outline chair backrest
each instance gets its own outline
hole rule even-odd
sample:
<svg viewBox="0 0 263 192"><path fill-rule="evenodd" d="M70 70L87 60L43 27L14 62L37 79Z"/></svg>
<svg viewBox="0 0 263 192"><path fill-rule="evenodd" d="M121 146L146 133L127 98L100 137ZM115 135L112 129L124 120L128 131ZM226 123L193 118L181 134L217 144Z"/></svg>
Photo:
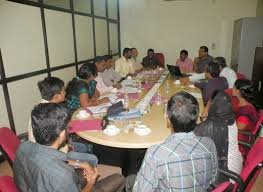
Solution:
<svg viewBox="0 0 263 192"><path fill-rule="evenodd" d="M0 179L0 192L17 192L19 191L16 186L14 182L12 177L8 176L1 176Z"/></svg>
<svg viewBox="0 0 263 192"><path fill-rule="evenodd" d="M156 53L155 52L154 57L158 59L160 64L160 67L163 67L164 69L165 65L165 61L164 54L162 53Z"/></svg>
<svg viewBox="0 0 263 192"><path fill-rule="evenodd" d="M236 72L237 78L238 79L242 79L246 80L247 78L245 75L239 72Z"/></svg>
<svg viewBox="0 0 263 192"><path fill-rule="evenodd" d="M245 183L245 191L250 191L250 190L253 185L263 166L263 149L262 151L263 143L263 139L262 137L257 140L257 141L252 147L249 151L241 173L240 175L242 179Z"/></svg>
<svg viewBox="0 0 263 192"><path fill-rule="evenodd" d="M7 159L11 166L15 158L15 154L17 149L20 144L20 141L16 135L10 129L6 127L2 127L1 129L0 127L0 149L3 153L6 159Z"/></svg>

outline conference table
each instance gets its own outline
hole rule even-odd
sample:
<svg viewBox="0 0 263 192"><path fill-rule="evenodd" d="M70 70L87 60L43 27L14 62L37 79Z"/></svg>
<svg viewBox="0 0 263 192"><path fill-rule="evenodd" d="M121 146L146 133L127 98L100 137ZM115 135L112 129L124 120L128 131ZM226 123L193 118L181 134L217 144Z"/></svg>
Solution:
<svg viewBox="0 0 263 192"><path fill-rule="evenodd" d="M103 131L85 131L76 133L77 135L86 140L93 143L105 146L118 148L129 149L146 149L153 145L162 143L171 134L171 130L167 122L167 118L164 114L164 104L158 105L155 104L151 105L149 113L145 114L138 118L133 119L129 119L118 122L109 122L115 125L122 130L125 127L132 124L136 121L141 121L145 125L150 128L152 132L148 135L144 136L140 136L135 133L130 129L128 133L123 131L119 134L115 136L109 136L104 134ZM200 113L203 109L203 101L201 97L201 90L195 87L186 85L179 84L175 84L176 78L168 74L167 75L162 83L159 88L159 92L161 96L168 99L176 93L183 91L188 92L194 95L199 95L197 99L199 103ZM149 90L144 90L139 94L139 98L136 100L130 100L129 104L129 108L135 107L141 99L143 99ZM153 77L146 80L153 83L158 81L158 78L153 78ZM76 119L76 115L81 108L73 114L73 119Z"/></svg>

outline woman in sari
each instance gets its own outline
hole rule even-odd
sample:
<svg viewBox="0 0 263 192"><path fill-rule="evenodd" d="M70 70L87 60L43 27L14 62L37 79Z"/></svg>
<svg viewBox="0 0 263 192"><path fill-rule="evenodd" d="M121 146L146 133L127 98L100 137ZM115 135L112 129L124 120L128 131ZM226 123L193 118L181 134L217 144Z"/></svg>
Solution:
<svg viewBox="0 0 263 192"><path fill-rule="evenodd" d="M95 106L100 104L109 102L109 100L106 96L106 98L98 99L100 95L96 87L97 82L94 80L97 75L97 73L96 66L92 63L86 63L88 64L83 64L80 68L77 74L77 77L73 78L68 84L66 90L66 98L67 106L73 111L74 111L80 107L84 108L90 106Z"/></svg>
<svg viewBox="0 0 263 192"><path fill-rule="evenodd" d="M235 115L232 109L231 100L229 96L223 91L217 91L212 95L210 108L206 120L201 123L197 125L194 131L196 135L201 136L205 136L209 137L213 139L217 148L218 158L218 164L220 169L233 171L238 174L241 172L242 166L242 157L240 152L238 148L238 144L237 135L238 134L237 127L235 121ZM218 182L223 182L229 179L219 174Z"/></svg>

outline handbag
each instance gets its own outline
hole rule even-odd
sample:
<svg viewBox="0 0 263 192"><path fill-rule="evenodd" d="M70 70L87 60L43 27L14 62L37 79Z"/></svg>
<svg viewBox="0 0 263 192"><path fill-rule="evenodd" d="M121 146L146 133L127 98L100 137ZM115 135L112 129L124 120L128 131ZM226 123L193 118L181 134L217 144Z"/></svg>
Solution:
<svg viewBox="0 0 263 192"><path fill-rule="evenodd" d="M116 115L124 111L125 111L122 101L120 101L116 103L111 106L107 109L107 113L106 116L103 117L101 125L102 126L102 130L104 130L107 126L109 123L108 117Z"/></svg>

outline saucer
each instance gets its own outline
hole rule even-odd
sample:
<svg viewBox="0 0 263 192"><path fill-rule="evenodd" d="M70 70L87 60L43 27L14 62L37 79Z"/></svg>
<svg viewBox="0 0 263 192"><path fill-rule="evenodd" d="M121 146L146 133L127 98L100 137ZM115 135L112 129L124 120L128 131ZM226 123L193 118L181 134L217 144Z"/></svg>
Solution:
<svg viewBox="0 0 263 192"><path fill-rule="evenodd" d="M109 125L106 127L107 128L103 130L103 133L109 136L114 136L119 134L120 133L120 129L118 128L114 125Z"/></svg>
<svg viewBox="0 0 263 192"><path fill-rule="evenodd" d="M82 114L78 114L77 113L76 118L81 120L82 119L86 119L91 116L90 115L89 113L85 113L85 115Z"/></svg>
<svg viewBox="0 0 263 192"><path fill-rule="evenodd" d="M150 128L149 128L144 125L141 125L139 126L135 128L134 127L134 131L137 135L141 136L145 136L151 133L152 132Z"/></svg>

